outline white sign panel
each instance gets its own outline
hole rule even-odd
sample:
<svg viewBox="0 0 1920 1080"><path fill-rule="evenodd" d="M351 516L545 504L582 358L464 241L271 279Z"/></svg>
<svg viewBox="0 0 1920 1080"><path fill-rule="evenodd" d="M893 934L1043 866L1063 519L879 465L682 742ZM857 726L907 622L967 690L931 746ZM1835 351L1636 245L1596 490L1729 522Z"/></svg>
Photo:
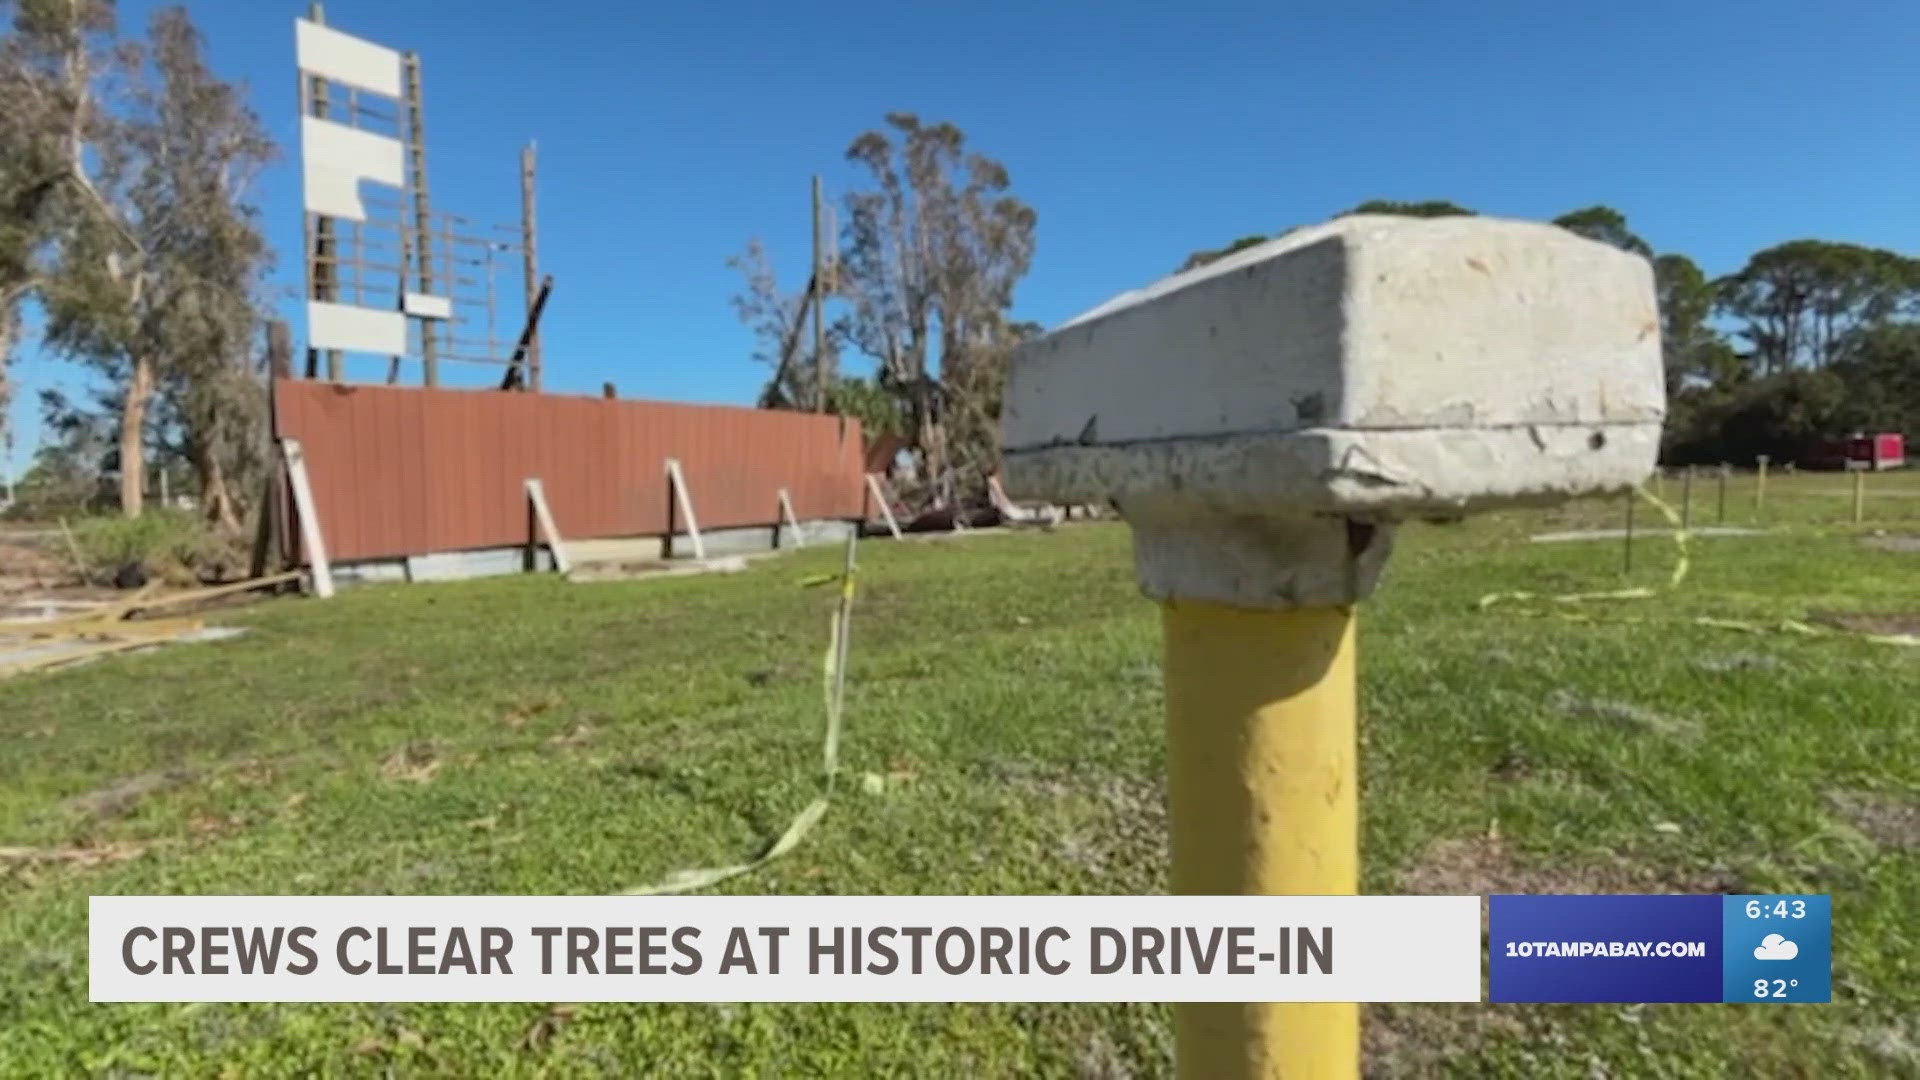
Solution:
<svg viewBox="0 0 1920 1080"><path fill-rule="evenodd" d="M306 209L319 214L356 221L366 221L366 210L358 192L360 182L372 181L398 188L405 185L403 146L398 140L316 117L302 117L302 158Z"/></svg>
<svg viewBox="0 0 1920 1080"><path fill-rule="evenodd" d="M297 65L302 72L392 98L402 97L401 57L398 52L302 19L296 19Z"/></svg>
<svg viewBox="0 0 1920 1080"><path fill-rule="evenodd" d="M402 313L321 301L309 301L307 307L307 337L311 348L364 352L393 356L406 354L407 338L406 318Z"/></svg>

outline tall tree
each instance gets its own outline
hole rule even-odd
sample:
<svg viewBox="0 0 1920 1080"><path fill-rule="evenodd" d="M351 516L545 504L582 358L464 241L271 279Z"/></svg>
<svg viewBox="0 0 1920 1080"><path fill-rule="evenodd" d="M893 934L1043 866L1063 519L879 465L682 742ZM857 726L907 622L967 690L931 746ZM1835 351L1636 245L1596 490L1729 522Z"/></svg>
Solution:
<svg viewBox="0 0 1920 1080"><path fill-rule="evenodd" d="M1881 323L1855 331L1833 367L1847 389L1851 424L1863 429L1907 433L1910 438L1920 438L1920 323Z"/></svg>
<svg viewBox="0 0 1920 1080"><path fill-rule="evenodd" d="M999 407L984 400L1016 334L1008 319L1015 287L1032 262L1037 215L1011 192L1009 173L998 161L967 149L963 132L951 123L923 123L911 113L888 114L885 129L863 133L848 147L847 159L867 168L876 187L850 193L840 285L850 308L840 331L853 346L878 362L879 383L902 401L910 447L923 478L950 490L954 465L972 474L991 465L994 439L974 419ZM949 448L949 436L957 432L963 441ZM947 417L960 417L950 432Z"/></svg>
<svg viewBox="0 0 1920 1080"><path fill-rule="evenodd" d="M1629 228L1625 215L1610 206L1594 205L1570 212L1554 219L1553 224L1587 238L1611 245L1627 252L1649 258L1654 254L1650 246Z"/></svg>
<svg viewBox="0 0 1920 1080"><path fill-rule="evenodd" d="M1742 323L1740 333L1748 340L1759 368L1769 374L1801 367L1823 368L1840 357L1858 331L1920 310L1920 261L1887 250L1818 240L1795 240L1755 253L1741 270L1718 281L1719 310Z"/></svg>
<svg viewBox="0 0 1920 1080"><path fill-rule="evenodd" d="M147 442L154 436L156 397L186 433L183 448L200 481L203 506L217 522L238 526L229 473L252 448L262 400L250 365L258 321L255 291L268 254L244 192L273 147L236 89L215 77L204 63L200 38L182 8L166 8L153 15L146 51L119 53L133 74L124 109L110 115L90 104L83 62L69 62L69 85L93 120L72 135L74 184L82 196L60 242L60 255L45 288L49 341L93 366L111 387L101 400L119 419L121 510L130 516L141 512Z"/></svg>
<svg viewBox="0 0 1920 1080"><path fill-rule="evenodd" d="M1726 339L1709 324L1716 299L1715 286L1688 256L1671 252L1655 258L1653 264L1661 323L1661 342L1669 399L1678 393L1686 379L1695 379L1723 388L1737 380L1744 370Z"/></svg>
<svg viewBox="0 0 1920 1080"><path fill-rule="evenodd" d="M0 415L4 415L10 395L7 368L21 332L20 305L40 286L43 277L46 249L57 231L63 207L70 210L81 165L77 148L92 121L91 84L96 68L111 67L112 5L101 0L0 0L0 14L11 30L0 41Z"/></svg>

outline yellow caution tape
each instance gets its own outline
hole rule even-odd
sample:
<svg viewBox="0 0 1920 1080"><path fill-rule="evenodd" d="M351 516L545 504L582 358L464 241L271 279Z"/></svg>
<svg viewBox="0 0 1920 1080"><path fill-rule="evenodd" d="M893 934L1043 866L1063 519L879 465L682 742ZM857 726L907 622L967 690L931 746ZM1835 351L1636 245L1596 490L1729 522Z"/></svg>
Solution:
<svg viewBox="0 0 1920 1080"><path fill-rule="evenodd" d="M794 817L785 830L754 859L727 866L680 870L655 883L625 890L624 895L664 895L695 891L754 871L792 851L822 819L829 808L838 772L845 685L841 669L854 592L854 537L849 536L846 572L838 575L817 575L802 581L803 588L841 580L840 601L830 621L828 641L822 665L826 722L822 751L822 792Z"/></svg>
<svg viewBox="0 0 1920 1080"><path fill-rule="evenodd" d="M1522 591L1493 593L1482 596L1475 604L1475 610L1484 610L1499 604L1519 602L1574 604L1596 601L1652 599L1678 588L1690 573L1689 541L1691 534L1672 507L1643 486L1635 489L1637 494L1656 508L1670 524L1676 547L1676 561L1665 587L1637 587L1617 590L1566 594L1544 594ZM1752 633L1783 633L1809 637L1849 637L1876 643L1907 647L1920 647L1920 634L1872 634L1817 626L1789 618L1770 623L1700 616L1690 620L1696 625ZM1514 610L1514 614L1548 616L1583 622L1642 622L1651 620L1613 616L1605 619L1558 610L1523 609Z"/></svg>

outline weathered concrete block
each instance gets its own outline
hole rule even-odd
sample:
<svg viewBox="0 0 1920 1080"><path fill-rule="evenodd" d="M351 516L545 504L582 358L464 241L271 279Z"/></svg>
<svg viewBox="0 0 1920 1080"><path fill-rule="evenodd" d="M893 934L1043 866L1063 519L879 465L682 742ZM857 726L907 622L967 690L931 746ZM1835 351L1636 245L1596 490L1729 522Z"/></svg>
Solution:
<svg viewBox="0 0 1920 1080"><path fill-rule="evenodd" d="M1297 232L1109 301L1022 349L1013 362L1004 415L1004 474L1010 494L1062 503L1112 500L1134 525L1147 591L1271 605L1352 600L1371 587L1393 522L1411 516L1445 516L1621 489L1645 477L1655 460L1665 401L1655 291L1648 261L1546 224L1498 219L1355 216ZM1313 566L1275 561L1275 547L1350 555ZM1220 559L1220 550L1241 551L1215 573L1180 565ZM1216 536L1223 522L1237 522L1238 539L1222 548Z"/></svg>

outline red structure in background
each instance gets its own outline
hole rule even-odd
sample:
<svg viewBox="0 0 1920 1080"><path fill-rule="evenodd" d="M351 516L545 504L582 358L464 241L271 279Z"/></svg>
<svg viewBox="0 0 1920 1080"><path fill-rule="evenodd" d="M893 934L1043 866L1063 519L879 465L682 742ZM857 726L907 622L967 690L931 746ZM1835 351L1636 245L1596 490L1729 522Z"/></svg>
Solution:
<svg viewBox="0 0 1920 1080"><path fill-rule="evenodd" d="M282 378L273 385L275 435L301 443L329 558L340 562L518 545L530 541L525 479L540 477L560 533L570 539L662 535L668 528L667 458L679 459L702 531L773 524L779 520L778 490L786 488L798 519L860 520L865 514L862 435L857 421L799 412L526 393L345 384Z"/></svg>
<svg viewBox="0 0 1920 1080"><path fill-rule="evenodd" d="M1849 470L1879 470L1903 467L1905 463L1903 435L1893 433L1877 433L1868 435L1862 434L1826 440L1817 445L1809 456L1808 467Z"/></svg>

